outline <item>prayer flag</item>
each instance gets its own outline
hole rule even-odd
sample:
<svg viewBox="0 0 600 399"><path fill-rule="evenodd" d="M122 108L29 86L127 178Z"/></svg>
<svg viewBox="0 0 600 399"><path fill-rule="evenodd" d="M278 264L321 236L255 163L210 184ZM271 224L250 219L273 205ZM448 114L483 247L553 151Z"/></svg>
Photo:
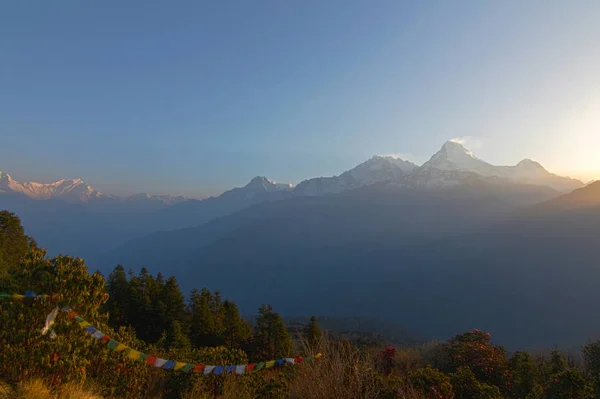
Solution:
<svg viewBox="0 0 600 399"><path fill-rule="evenodd" d="M186 365L186 363L182 362L175 362L174 370L177 371L184 368Z"/></svg>
<svg viewBox="0 0 600 399"><path fill-rule="evenodd" d="M200 373L204 372L204 368L205 368L204 364L198 364L197 366L196 364L193 370L194 373Z"/></svg>
<svg viewBox="0 0 600 399"><path fill-rule="evenodd" d="M176 363L172 360L168 360L164 365L163 368L166 370L170 370L174 368L175 364Z"/></svg>
<svg viewBox="0 0 600 399"><path fill-rule="evenodd" d="M140 357L141 353L141 352L138 351L130 348L128 353L127 356L130 359L136 361Z"/></svg>
<svg viewBox="0 0 600 399"><path fill-rule="evenodd" d="M235 373L239 375L244 374L246 370L246 365L238 365L236 366L235 367Z"/></svg>

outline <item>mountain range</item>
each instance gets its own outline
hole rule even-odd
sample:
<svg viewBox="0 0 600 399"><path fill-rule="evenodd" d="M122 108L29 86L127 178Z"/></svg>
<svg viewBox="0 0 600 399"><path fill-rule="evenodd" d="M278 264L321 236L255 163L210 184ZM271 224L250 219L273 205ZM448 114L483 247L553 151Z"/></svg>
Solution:
<svg viewBox="0 0 600 399"><path fill-rule="evenodd" d="M33 183L19 184L6 175L0 175L0 207L18 213L27 231L52 253L69 253L84 257L91 268L107 273L116 265L177 275L184 291L200 286L224 292L249 313L263 303L271 303L287 316L303 316L317 309L320 314L343 317L370 316L400 323L427 336L442 338L475 327L491 330L501 342L513 348L581 342L600 331L600 323L587 317L599 304L593 283L600 278L600 254L593 243L600 231L600 182L589 184L550 173L537 162L525 159L514 166L494 166L480 159L458 143L449 141L421 167L394 157L375 156L339 176L311 178L296 185L276 183L265 177L256 177L244 186L204 200L175 199L141 195L121 199L100 193L79 180L58 182L47 189Z"/></svg>

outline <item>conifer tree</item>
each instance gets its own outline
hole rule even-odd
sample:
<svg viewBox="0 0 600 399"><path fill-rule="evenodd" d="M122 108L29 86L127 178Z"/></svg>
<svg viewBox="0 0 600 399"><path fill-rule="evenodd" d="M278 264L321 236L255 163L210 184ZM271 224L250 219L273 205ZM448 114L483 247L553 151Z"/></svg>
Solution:
<svg viewBox="0 0 600 399"><path fill-rule="evenodd" d="M187 324L185 299L180 290L179 286L175 277L171 276L167 280L162 290L161 300L164 304L165 314L163 318L165 329L169 329L176 320L179 323L182 329L187 332L188 322Z"/></svg>
<svg viewBox="0 0 600 399"><path fill-rule="evenodd" d="M219 332L217 329L217 324L213 306L213 295L206 289L198 290L194 289L191 294L189 303L190 315L190 335L193 347L217 346L221 344L219 337Z"/></svg>
<svg viewBox="0 0 600 399"><path fill-rule="evenodd" d="M316 347L319 343L321 338L321 331L319 326L317 320L316 316L311 316L309 323L304 330L304 337L312 348Z"/></svg>
<svg viewBox="0 0 600 399"><path fill-rule="evenodd" d="M191 349L191 345L190 341L188 337L185 333L179 321L175 320L169 330L167 337L168 347L170 349L175 349L185 351Z"/></svg>
<svg viewBox="0 0 600 399"><path fill-rule="evenodd" d="M35 246L34 241L24 234L24 230L21 224L20 218L13 213L4 210L0 212L0 278L7 275L9 269L16 267L28 251L31 246Z"/></svg>
<svg viewBox="0 0 600 399"><path fill-rule="evenodd" d="M130 301L129 282L124 268L120 264L109 274L107 282L107 290L109 294L109 298L107 303L106 308L109 313L109 324L114 328L121 326L125 326L129 324L129 313Z"/></svg>
<svg viewBox="0 0 600 399"><path fill-rule="evenodd" d="M292 342L291 337L286 328L279 314L273 311L271 305L263 305L259 310L259 314L256 320L252 349L254 357L258 359L274 359L289 356L292 350Z"/></svg>
<svg viewBox="0 0 600 399"><path fill-rule="evenodd" d="M241 318L239 311L235 303L226 300L223 304L223 325L224 323L223 337L224 345L230 348L240 348L251 336L251 329L248 323Z"/></svg>

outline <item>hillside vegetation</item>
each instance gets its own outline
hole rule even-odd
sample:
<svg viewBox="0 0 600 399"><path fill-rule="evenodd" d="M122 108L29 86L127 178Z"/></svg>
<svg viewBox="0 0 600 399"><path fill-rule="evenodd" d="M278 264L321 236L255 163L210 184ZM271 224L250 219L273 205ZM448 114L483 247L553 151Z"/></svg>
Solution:
<svg viewBox="0 0 600 399"><path fill-rule="evenodd" d="M237 306L216 292L193 290L186 300L175 278L153 275L144 270L138 274L128 273L119 265L106 279L98 273L90 273L83 260L67 256L50 257L22 232L19 219L11 213L1 212L0 229L1 280L0 319L0 397L16 398L320 398L595 398L600 394L600 342L590 342L582 347L582 361L554 349L549 355L521 352L509 353L502 347L494 344L489 333L474 330L455 336L444 342L423 345L394 347L371 342L333 337L321 331L314 316L304 327L287 329L282 319L269 305L262 305L253 325L241 318ZM294 357L297 364L274 367L248 373L219 375L167 370L132 360L126 352L116 352L91 337L63 312L59 312L51 334L42 335L45 318L57 306L69 305L93 325L115 340L144 353L181 362L224 365L255 364L265 360ZM50 296L15 298L9 295L28 291ZM300 361L318 352L323 356L311 362Z"/></svg>

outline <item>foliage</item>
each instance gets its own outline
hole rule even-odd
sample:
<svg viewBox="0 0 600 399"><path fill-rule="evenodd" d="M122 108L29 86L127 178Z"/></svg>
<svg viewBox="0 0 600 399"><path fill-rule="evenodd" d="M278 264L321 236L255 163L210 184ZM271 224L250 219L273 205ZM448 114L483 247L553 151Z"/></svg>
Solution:
<svg viewBox="0 0 600 399"><path fill-rule="evenodd" d="M562 399L566 398L589 399L594 398L593 389L586 381L582 373L577 369L571 368L553 375L545 393L545 399Z"/></svg>
<svg viewBox="0 0 600 399"><path fill-rule="evenodd" d="M501 399L502 397L499 389L497 386L491 385L478 381L475 374L470 367L460 366L455 372L450 374L451 383L454 390L456 399Z"/></svg>
<svg viewBox="0 0 600 399"><path fill-rule="evenodd" d="M4 210L0 212L0 278L6 277L10 269L16 266L26 254L30 246L35 246L35 242L25 235L20 219L13 213Z"/></svg>
<svg viewBox="0 0 600 399"><path fill-rule="evenodd" d="M541 394L541 377L538 369L538 365L536 365L528 352L517 351L513 354L508 362L511 376L510 387L511 396L517 399L530 399L539 398Z"/></svg>
<svg viewBox="0 0 600 399"><path fill-rule="evenodd" d="M263 305L259 310L259 314L256 319L256 323L252 345L249 349L253 359L275 359L290 356L292 349L292 340L279 314L273 311L271 306Z"/></svg>
<svg viewBox="0 0 600 399"><path fill-rule="evenodd" d="M344 339L334 339L322 334L314 316L298 337L305 346L301 354L323 353L322 359L310 362L300 358L294 367L278 367L244 375L205 375L201 373L168 371L128 359L124 352L112 352L87 334L65 313L58 313L54 327L56 338L39 333L46 315L55 308L69 305L91 323L113 339L145 353L193 364L235 365L294 356L294 343L280 315L267 305L260 307L254 328L241 318L237 305L206 289L192 291L187 303L174 277L153 276L144 268L137 275L118 265L106 280L98 273L90 274L82 259L65 256L50 258L24 234L13 214L2 213L4 226L0 231L0 244L14 242L18 251L0 281L0 292L21 293L30 290L51 296L44 299L1 300L0 308L0 378L10 384L10 388L0 388L14 397L67 398L94 398L99 396L111 398L278 398L296 397L319 398L425 398L518 399L591 398L599 393L600 369L600 341L583 346L584 369L580 369L557 349L537 364L528 352L516 352L507 360L505 349L493 344L489 334L476 330L455 336L444 343L418 347L360 345Z"/></svg>
<svg viewBox="0 0 600 399"><path fill-rule="evenodd" d="M474 328L474 330L456 336L450 339L447 344L441 347L443 363L440 368L442 371L451 372L456 372L462 367L467 367L472 371L478 381L497 386L504 391L508 390L510 375L506 358L506 352L503 347L492 344L491 335Z"/></svg>
<svg viewBox="0 0 600 399"><path fill-rule="evenodd" d="M318 324L316 316L311 316L309 323L304 330L304 337L308 343L310 347L317 347L321 338L322 333Z"/></svg>
<svg viewBox="0 0 600 399"><path fill-rule="evenodd" d="M453 399L454 397L453 387L449 377L440 371L429 366L419 369L410 373L408 378L411 385L424 397L430 397L438 399Z"/></svg>

